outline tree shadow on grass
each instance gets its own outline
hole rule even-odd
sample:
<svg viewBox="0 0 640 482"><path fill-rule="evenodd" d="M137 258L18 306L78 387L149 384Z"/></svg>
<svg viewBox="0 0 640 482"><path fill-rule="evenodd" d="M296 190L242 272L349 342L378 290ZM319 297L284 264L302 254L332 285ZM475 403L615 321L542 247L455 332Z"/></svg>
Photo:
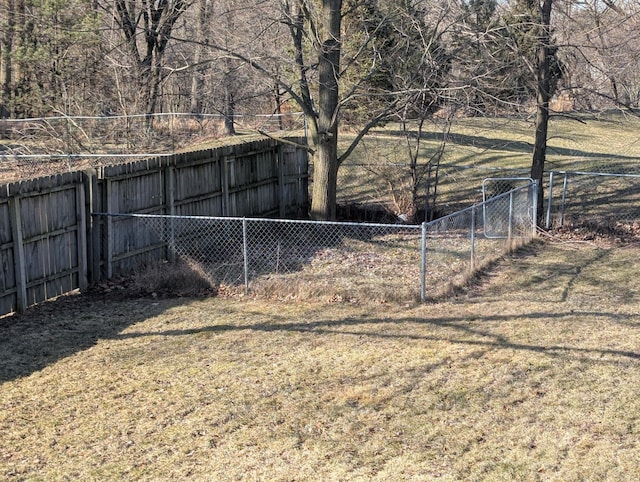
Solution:
<svg viewBox="0 0 640 482"><path fill-rule="evenodd" d="M70 295L32 307L26 313L0 318L0 384L15 379L28 376L64 358L90 348L103 339L111 339L127 327L149 318L159 315L170 308L185 303L183 298L157 300L151 299L126 299L121 295L117 296L91 293L89 294Z"/></svg>
<svg viewBox="0 0 640 482"><path fill-rule="evenodd" d="M303 333L315 336L338 335L361 337L384 340L439 342L476 347L480 350L515 350L523 352L542 353L551 357L563 358L590 359L597 363L615 363L615 357L633 361L640 359L640 350L621 350L606 347L595 348L586 343L541 343L532 335L531 342L514 341L504 334L492 333L489 324L508 322L528 323L540 320L566 324L567 330L571 330L584 319L591 319L632 330L640 329L640 314L629 315L605 309L581 310L533 310L512 315L479 313L475 315L453 316L400 316L394 319L373 317L350 317L334 320L329 319L307 322L292 322L288 316L253 311L240 304L244 319L269 317L269 322L224 324L225 311L218 312L221 323L193 329L122 332L128 327L162 314L169 309L191 302L192 298L157 299L149 298L131 299L131 295L115 287L119 295L99 292L66 297L34 307L26 313L0 319L0 383L27 376L60 360L92 347L102 340L121 340L156 336L187 336L201 333L222 334L226 332L243 331L258 333L280 332ZM569 262L584 269L594 263L606 263L609 249ZM580 270L569 270L567 264L567 272L562 276L564 285L563 300L569 296ZM535 257L537 250L531 247L515 254ZM550 271L557 269L558 265L550 265ZM211 316L216 317L215 309Z"/></svg>
<svg viewBox="0 0 640 482"><path fill-rule="evenodd" d="M223 333L233 331L247 331L267 333L280 331L287 332L313 334L318 336L331 335L342 335L371 338L437 342L481 347L490 350L505 349L543 353L551 357L563 358L592 356L592 360L602 363L617 363L602 357L609 356L640 360L640 351L619 350L608 348L594 348L555 344L517 343L511 341L506 337L480 328L482 322L509 322L517 318L525 323L529 320L566 320L571 323L586 317L626 324L630 322L630 316L612 312L568 311L559 313L537 312L525 313L517 315L480 315L471 320L458 317L443 317L427 318L409 317L392 319L360 318L356 319L324 320L312 322L285 322L286 318L274 317L274 323L243 324L239 325L221 324L200 328L181 330L170 330L155 332L131 332L115 335L115 339L127 339L154 336L188 336L203 333ZM403 333L403 329L411 325L422 325L431 329L423 335ZM370 330L369 326L385 325L384 331ZM433 328L446 330L449 334L445 333L439 334L433 332ZM389 329L389 325L399 328L396 333ZM631 318L636 318L640 328L640 314ZM255 316L265 314L255 312ZM248 311L247 316L252 316Z"/></svg>
<svg viewBox="0 0 640 482"><path fill-rule="evenodd" d="M640 360L640 350L621 350L613 348L596 348L567 343L526 343L513 341L503 334L494 333L488 328L483 327L484 323L513 322L516 318L522 323L546 320L574 325L584 318L596 319L634 330L640 327L640 316L600 311L566 311L554 313L541 311L511 315L492 314L468 317L446 316L424 318L420 317L376 318L363 317L305 322L290 322L286 316L271 315L269 323L239 324L218 324L190 329L151 331L122 331L128 327L183 304L187 299L168 299L160 300L146 299L115 301L110 298L80 296L63 301L59 300L36 307L28 314L3 319L0 324L3 334L0 344L0 383L28 376L64 358L90 348L102 340L124 340L157 336L180 337L209 333L213 335L239 331L268 334L276 332L299 333L321 337L338 335L383 340L418 341L475 347L483 352L498 350L511 350L544 354L552 358L588 360L601 364L619 363L621 358L630 361ZM254 316L264 318L265 313L246 310L244 317L248 319ZM424 334L414 328L424 327Z"/></svg>
<svg viewBox="0 0 640 482"><path fill-rule="evenodd" d="M519 154L532 153L533 146L530 142L499 138L453 133L448 136L448 143L450 144L490 151L499 151L510 152ZM557 156L564 156L574 158L584 157L591 158L624 160L637 161L638 157L613 154L609 154L578 149L549 146L548 150ZM420 134L422 139L438 142L442 140L442 134L435 132L424 132ZM395 136L401 139L404 134L403 131L385 131L385 135ZM486 164L492 159L488 159L480 164Z"/></svg>
<svg viewBox="0 0 640 482"><path fill-rule="evenodd" d="M503 334L493 333L489 325L516 321L523 324L545 321L566 324L568 330L572 330L584 320L595 320L599 323L607 323L628 330L640 330L640 314L621 313L599 306L593 309L575 309L523 310L517 314L485 313L480 312L476 315L453 316L400 317L392 319L381 319L374 317L351 318L302 322L291 322L287 317L273 315L268 323L230 324L223 323L190 330L170 330L159 332L131 332L116 338L132 338L158 335L167 336L186 336L201 333L221 334L231 331L247 331L260 333L279 332L303 333L321 336L326 335L340 335L413 341L440 342L472 346L488 350L512 350L541 353L554 358L574 358L582 360L586 358L599 363L615 363L612 356L634 361L640 359L640 350L619 350L607 347L595 348L574 343L563 344L560 339L551 343L536 343L533 337L531 343L516 342ZM556 291L555 299L542 302L559 306L580 293L572 294L580 277L586 277L587 286L596 284L606 290L623 289L616 286L616 280L596 279L584 272L596 272L595 266L611 264L612 249L599 249L586 253L573 249L567 260L542 263L537 286L527 284L519 285L523 292L530 294L535 290L545 291L551 281L561 289ZM540 249L548 249L546 243L539 242L514 251L510 256L518 258L515 264L526 270L527 263L535 262ZM246 311L246 319L265 314ZM415 330L415 326L424 327L424 333ZM406 332L413 326L412 332ZM468 300L463 303L474 303Z"/></svg>

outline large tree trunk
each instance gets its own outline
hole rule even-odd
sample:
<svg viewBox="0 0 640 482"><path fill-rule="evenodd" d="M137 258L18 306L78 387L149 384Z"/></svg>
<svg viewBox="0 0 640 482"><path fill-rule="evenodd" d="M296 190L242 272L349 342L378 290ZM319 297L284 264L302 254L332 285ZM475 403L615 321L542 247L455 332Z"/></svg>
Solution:
<svg viewBox="0 0 640 482"><path fill-rule="evenodd" d="M541 24L540 29L541 33L539 41L536 69L537 85L537 107L535 136L531 174L532 179L538 183L537 214L537 225L542 225L544 221L544 196L542 185L546 155L549 115L550 85L550 59L549 53L550 31L550 19L553 0L543 0L540 13Z"/></svg>
<svg viewBox="0 0 640 482"><path fill-rule="evenodd" d="M338 124L339 90L338 83L340 58L341 10L342 0L323 0L322 25L322 42L319 46L318 71L319 75L318 126L315 142L316 152L314 156L314 175L311 214L312 219L321 220L336 219L336 191L338 164L337 146L338 142Z"/></svg>
<svg viewBox="0 0 640 482"><path fill-rule="evenodd" d="M336 218L336 196L337 174L337 150L335 142L321 142L318 146L313 158L314 171L313 172L313 190L312 197L311 218L317 220L331 220Z"/></svg>

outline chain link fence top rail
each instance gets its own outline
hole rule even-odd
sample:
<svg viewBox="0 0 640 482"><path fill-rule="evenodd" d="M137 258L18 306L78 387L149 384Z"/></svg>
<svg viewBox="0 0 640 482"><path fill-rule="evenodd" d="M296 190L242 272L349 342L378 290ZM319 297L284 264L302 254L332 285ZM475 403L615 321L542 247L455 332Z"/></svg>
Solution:
<svg viewBox="0 0 640 482"><path fill-rule="evenodd" d="M296 299L321 299L339 301L372 300L382 302L427 300L451 292L451 288L463 284L470 273L502 255L517 243L527 242L535 234L534 215L532 210L533 186L526 186L494 197L481 204L430 223L418 225L328 222L263 219L148 215L125 215L135 221L135 229L141 236L144 230L155 244L166 246L167 259L184 265L213 289L236 292L248 292L260 296Z"/></svg>

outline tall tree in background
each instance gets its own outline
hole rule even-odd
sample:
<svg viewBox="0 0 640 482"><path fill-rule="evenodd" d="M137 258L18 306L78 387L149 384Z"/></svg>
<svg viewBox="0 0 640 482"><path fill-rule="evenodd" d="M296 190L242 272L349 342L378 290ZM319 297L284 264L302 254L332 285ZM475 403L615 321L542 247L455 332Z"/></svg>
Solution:
<svg viewBox="0 0 640 482"><path fill-rule="evenodd" d="M53 112L81 112L90 101L96 74L99 70L99 58L95 55L100 41L99 16L89 0L3 0L6 8L0 15L1 34L0 41L0 82L2 86L2 115L23 116L38 116Z"/></svg>
<svg viewBox="0 0 640 482"><path fill-rule="evenodd" d="M555 30L558 40L563 46L562 53L563 61L567 66L567 94L577 109L598 110L616 108L629 111L640 107L640 3L627 1L613 2L606 0L586 0L578 4L571 2L558 3L553 9L556 13Z"/></svg>
<svg viewBox="0 0 640 482"><path fill-rule="evenodd" d="M174 27L172 35L174 48L169 52L166 68L173 73L166 80L167 90L176 93L172 96L177 104L195 114L220 114L223 119L221 134L231 135L235 134L237 120L236 111L242 107L254 113L263 113L266 105L271 106L272 82L266 87L246 64L228 55L222 55L210 46L221 45L227 50L251 57L264 56L264 51L279 48L266 34L262 36L264 43L257 48L251 44L252 34L249 26L261 31L259 19L248 0L196 0L182 17L183 21ZM179 87L185 83L189 84L189 98L186 102L182 97L184 90ZM272 6L270 11L278 11Z"/></svg>
<svg viewBox="0 0 640 482"><path fill-rule="evenodd" d="M458 30L458 40L456 58L461 61L463 78L471 79L472 95L469 104L472 110L486 115L492 103L497 112L507 112L528 111L531 104L535 106L535 129L531 168L531 176L539 185L537 205L539 222L543 215L543 199L542 180L545 166L548 128L550 113L549 104L564 71L558 58L558 48L553 42L551 20L553 0L517 0L498 16L494 16L497 11L495 3L473 0L465 6L465 27ZM473 46L470 57L464 50L467 43ZM468 95L469 89L463 89L464 94Z"/></svg>
<svg viewBox="0 0 640 482"><path fill-rule="evenodd" d="M14 72L12 59L12 55L14 50L16 17L16 4L15 0L2 0L2 10L4 10L4 14L0 19L0 30L1 34L0 41L0 76L1 94L0 117L5 117L13 115L12 103L13 93L13 80Z"/></svg>
<svg viewBox="0 0 640 482"><path fill-rule="evenodd" d="M518 0L498 6L494 0L472 0L463 4L460 19L455 26L451 53L455 60L457 68L458 84L464 86L459 97L470 115L500 115L506 113L528 112L535 103L537 89L536 68L541 29L539 7L536 0ZM557 54L559 48L549 43L550 90L554 91L563 73Z"/></svg>
<svg viewBox="0 0 640 482"><path fill-rule="evenodd" d="M193 45L193 69L190 91L190 107L189 111L196 114L200 114L204 113L204 102L205 74L207 67L204 57L205 55L205 46L207 42L208 28L212 19L211 0L198 0L193 4L195 11L192 21L194 25L193 34L195 42Z"/></svg>
<svg viewBox="0 0 640 482"><path fill-rule="evenodd" d="M156 111L163 74L164 58L175 24L190 5L189 0L160 0L151 2L146 0L114 0L113 14L125 38L127 51L134 64L139 90L142 94L142 108L146 114L152 114Z"/></svg>

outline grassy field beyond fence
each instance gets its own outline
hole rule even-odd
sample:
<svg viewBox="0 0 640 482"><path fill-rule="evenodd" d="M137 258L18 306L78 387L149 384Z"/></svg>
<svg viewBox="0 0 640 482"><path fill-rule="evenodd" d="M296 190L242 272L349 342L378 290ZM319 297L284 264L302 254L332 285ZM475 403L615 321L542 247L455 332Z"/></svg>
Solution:
<svg viewBox="0 0 640 482"><path fill-rule="evenodd" d="M514 118L467 118L455 120L449 132L440 163L441 167L437 201L439 212L446 214L481 201L481 186L483 178L499 176L528 176L530 172L535 128L533 121ZM639 174L640 144L638 138L640 119L620 114L599 115L584 113L576 113L569 116L555 116L550 120L546 164L546 170L605 172L624 174ZM403 210L392 190L409 183L408 150L399 124L391 123L366 135L359 146L341 167L338 182L338 197L341 204L379 204L398 215ZM440 150L443 125L427 124L422 134L419 164L426 162ZM354 135L346 133L340 137L342 149L346 149ZM415 138L410 143L415 147Z"/></svg>
<svg viewBox="0 0 640 482"><path fill-rule="evenodd" d="M449 301L420 306L376 303L277 302L254 299L123 298L116 284L98 292L41 305L26 315L3 319L0 343L0 478L7 480L379 480L561 480L570 481L635 480L640 466L640 398L640 280L637 276L640 247L570 242L538 242L519 250L486 271L474 286Z"/></svg>

